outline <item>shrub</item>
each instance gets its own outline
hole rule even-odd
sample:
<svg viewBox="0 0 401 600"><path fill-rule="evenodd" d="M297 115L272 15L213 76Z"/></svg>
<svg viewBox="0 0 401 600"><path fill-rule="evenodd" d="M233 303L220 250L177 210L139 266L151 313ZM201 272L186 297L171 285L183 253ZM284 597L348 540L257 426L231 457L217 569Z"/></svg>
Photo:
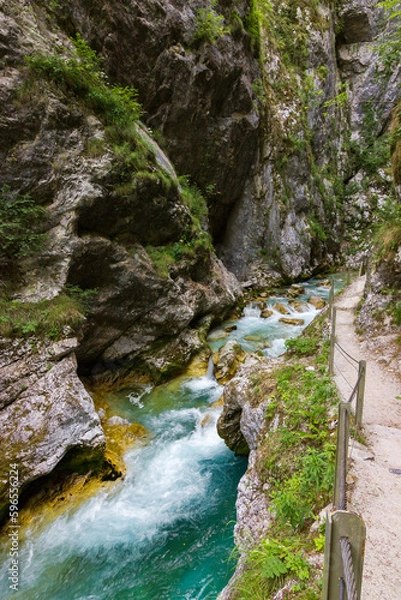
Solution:
<svg viewBox="0 0 401 600"><path fill-rule="evenodd" d="M214 44L218 39L228 33L228 29L224 24L224 16L217 14L213 7L215 3L214 1L210 8L203 8L198 10L196 16L196 29L194 37L195 41L207 41Z"/></svg>
<svg viewBox="0 0 401 600"><path fill-rule="evenodd" d="M289 339L285 341L285 347L289 353L302 356L303 355L309 355L316 354L319 346L319 342L317 338L300 336L301 337Z"/></svg>
<svg viewBox="0 0 401 600"><path fill-rule="evenodd" d="M85 103L91 109L109 125L127 125L131 122L139 119L141 112L140 106L137 100L137 91L132 87L112 86L108 85L107 78L100 68L100 62L95 53L78 34L73 41L75 46L73 57L67 58L59 54L47 55L40 53L27 58L28 64L34 72L64 87L66 91L72 92L77 98L81 98Z"/></svg>
<svg viewBox="0 0 401 600"><path fill-rule="evenodd" d="M7 186L3 186L0 193L0 250L9 260L13 260L24 257L33 253L40 249L43 245L44 239L44 235L36 232L45 214L45 210L36 204L34 200L27 195L22 195L13 191Z"/></svg>

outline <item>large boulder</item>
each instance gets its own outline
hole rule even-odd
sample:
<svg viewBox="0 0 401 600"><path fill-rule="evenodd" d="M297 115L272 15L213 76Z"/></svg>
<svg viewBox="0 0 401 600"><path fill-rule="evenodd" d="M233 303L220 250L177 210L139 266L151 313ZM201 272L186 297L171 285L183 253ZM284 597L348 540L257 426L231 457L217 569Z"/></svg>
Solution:
<svg viewBox="0 0 401 600"><path fill-rule="evenodd" d="M218 382L223 385L233 378L241 362L244 360L245 354L239 342L235 340L230 340L225 344L213 355L214 373Z"/></svg>
<svg viewBox="0 0 401 600"><path fill-rule="evenodd" d="M28 487L32 490L40 478L50 474L57 466L68 472L84 472L101 469L103 463L105 446L105 437L91 397L77 376L77 364L74 352L78 341L70 338L61 342L40 344L36 339L10 341L1 338L0 393L2 408L0 412L0 428L2 433L0 441L0 459L2 476L0 480L0 521L5 517L8 504L9 474L11 468L18 471L19 489L21 493Z"/></svg>
<svg viewBox="0 0 401 600"><path fill-rule="evenodd" d="M265 389L266 397L261 400L255 392L251 374L254 378L258 368L266 372L271 371L271 361L267 363L262 359L253 355L248 355L236 375L226 386L223 393L223 411L218 421L217 428L219 434L225 441L229 448L238 454L248 454L250 450L255 450L257 447L258 437L263 425L265 410L270 401L268 395L274 388L274 383L269 384L269 378L266 379Z"/></svg>

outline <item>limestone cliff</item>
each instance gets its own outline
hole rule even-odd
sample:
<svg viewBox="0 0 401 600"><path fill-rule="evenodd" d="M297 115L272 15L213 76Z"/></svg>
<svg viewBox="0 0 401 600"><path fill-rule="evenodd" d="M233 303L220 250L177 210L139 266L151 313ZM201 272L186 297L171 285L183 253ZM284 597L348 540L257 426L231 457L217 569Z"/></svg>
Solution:
<svg viewBox="0 0 401 600"><path fill-rule="evenodd" d="M109 54L110 78L119 78L120 84L110 96L111 84L94 55L81 39L80 56L67 34L78 33L73 21L85 26L93 18L92 27L97 30L97 41L91 40L90 30L82 29L96 48L103 35L101 22L107 29L116 25L101 19L95 6L64 4L45 5L19 0L1 3L1 93L0 116L1 161L0 180L2 214L11 219L0 252L2 323L3 328L1 380L2 406L2 440L5 462L20 464L22 488L52 471L63 458L73 453L87 458L87 468L100 461L105 441L93 403L77 377L77 361L80 372L91 376L109 372L124 374L134 369L156 380L183 367L204 344L203 336L212 321L225 315L240 295L238 283L217 258L211 246L199 191L179 179L171 163L135 115L131 118L128 110L119 121L115 114L125 105L135 113L135 102L119 69L132 73L133 66ZM63 302L67 289L92 294L86 317L59 325L51 325L49 311ZM29 221L20 221L30 198L44 208L39 228L42 243L34 252L10 251L9 240L25 242L21 228L29 228ZM133 43L141 20L134 10L128 15L123 3L113 6L113 16L123 41ZM52 340L68 347L68 352L53 363ZM126 35L118 17L127 17L132 36ZM4 505L7 480L1 482L1 510ZM30 317L30 308L38 305L39 316ZM228 117L234 129L242 119ZM243 74L233 65L234 80ZM72 346L69 341L75 333L79 337ZM123 57L134 55L123 47ZM220 105L225 95L212 100ZM154 42L159 44L161 36L154 34ZM103 14L104 4L99 2L98 10ZM139 71L135 83L141 89Z"/></svg>
<svg viewBox="0 0 401 600"><path fill-rule="evenodd" d="M288 5L272 1L261 19L261 51L263 71L260 90L265 99L265 117L261 125L263 132L256 162L246 184L243 196L230 215L221 251L226 263L240 278L261 283L268 280L273 269L289 280L304 277L325 265L334 265L344 246L344 240L354 228L362 230L370 220L375 201L389 188L384 171L372 178L382 157L381 167L387 166L381 136L389 128L389 115L399 95L400 65L394 61L390 71L384 67L378 46L391 28L375 0L350 1L336 6L329 2L314 3L310 2Z"/></svg>

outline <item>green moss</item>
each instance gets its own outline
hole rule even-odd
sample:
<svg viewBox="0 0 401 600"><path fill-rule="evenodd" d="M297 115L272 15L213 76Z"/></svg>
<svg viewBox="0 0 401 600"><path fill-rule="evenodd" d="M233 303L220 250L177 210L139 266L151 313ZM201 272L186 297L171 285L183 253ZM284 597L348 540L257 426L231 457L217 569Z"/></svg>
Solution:
<svg viewBox="0 0 401 600"><path fill-rule="evenodd" d="M259 5L261 1L257 0L251 0L249 4L249 9L245 19L245 27L250 36L251 42L251 47L254 53L257 58L261 53L261 29L260 27L262 15L262 11Z"/></svg>
<svg viewBox="0 0 401 600"><path fill-rule="evenodd" d="M104 140L102 139L95 138L91 138L87 143L86 151L89 157L96 158L102 156L103 156L106 150L106 145Z"/></svg>
<svg viewBox="0 0 401 600"><path fill-rule="evenodd" d="M56 340L62 338L64 328L69 327L74 331L78 331L85 319L85 315L89 308L90 301L94 291L92 290L83 291L78 288L74 287L66 290L67 293L62 294L51 300L45 300L35 303L4 299L0 300L0 336L13 338L34 336Z"/></svg>
<svg viewBox="0 0 401 600"><path fill-rule="evenodd" d="M199 259L206 256L210 256L212 249L211 239L207 232L194 232L193 237L188 240L182 239L174 243L162 246L153 246L149 245L145 248L157 273L162 277L168 277L172 268L178 267L187 271L191 271L191 266Z"/></svg>

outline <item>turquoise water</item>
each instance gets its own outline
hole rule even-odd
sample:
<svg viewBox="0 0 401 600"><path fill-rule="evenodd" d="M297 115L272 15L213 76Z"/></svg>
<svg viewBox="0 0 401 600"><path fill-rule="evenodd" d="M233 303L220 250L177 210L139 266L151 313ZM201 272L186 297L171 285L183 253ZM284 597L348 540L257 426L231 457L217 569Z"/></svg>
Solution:
<svg viewBox="0 0 401 600"><path fill-rule="evenodd" d="M32 529L20 551L20 592L13 595L7 592L7 563L0 573L1 580L0 597L30 600L139 600L213 599L225 585L235 566L235 562L228 560L233 547L236 487L246 468L246 460L233 455L216 433L216 421L220 410L211 406L220 396L223 389L207 376L193 379L183 379L154 389L116 394L110 399L114 413L136 422L141 422L153 432L150 442L131 450L126 457L127 475L124 481L116 483L112 492L98 494L72 514L66 513L44 529Z"/></svg>
<svg viewBox="0 0 401 600"><path fill-rule="evenodd" d="M240 319L226 322L221 326L210 332L208 339L209 344L215 352L229 340L237 340L246 352L259 352L268 357L275 357L285 352L285 340L299 336L305 327L310 324L320 311L306 301L313 295L318 296L329 302L330 286L322 285L319 280L313 279L302 284L306 292L293 300L303 305L296 310L289 302L285 289L266 299L266 308L272 311L272 315L267 318L261 318L262 311L258 302L254 302L245 307L243 315ZM344 286L344 278L340 275L336 275L332 277L335 293ZM299 319L304 322L299 325L291 325L280 322L282 317ZM275 307L277 303L285 305L289 314L282 314ZM224 329L234 325L236 329L228 333ZM268 347L264 346L268 341Z"/></svg>
<svg viewBox="0 0 401 600"><path fill-rule="evenodd" d="M126 456L127 476L123 481L116 482L111 491L102 491L75 510L67 511L48 525L31 527L20 547L20 591L11 595L7 581L9 564L6 547L1 550L0 595L1 600L213 600L227 583L235 566L235 561L229 559L232 550L236 492L239 480L246 468L246 459L234 456L217 434L216 423L220 410L212 405L221 396L223 388L216 383L211 374L195 378L179 378L165 385L154 388L138 386L110 395L109 402L113 414L144 425L151 432L149 440L131 449ZM268 356L275 356L283 352L286 338L297 336L319 311L307 304L298 312L290 308L291 317L303 318L303 326L286 325L279 322L281 315L273 309L273 315L266 319L261 318L259 306L250 304L246 309L243 317L230 324L238 328L227 335L223 326L210 333L211 345L215 350L229 339L237 338L247 351L259 350ZM306 284L306 294L299 299L305 302L312 293L328 298L329 289L316 282ZM279 294L266 302L272 308L277 301L287 304L288 298ZM342 281L337 279L337 287L341 287ZM269 347L260 346L269 340ZM252 340L243 339L250 335Z"/></svg>

